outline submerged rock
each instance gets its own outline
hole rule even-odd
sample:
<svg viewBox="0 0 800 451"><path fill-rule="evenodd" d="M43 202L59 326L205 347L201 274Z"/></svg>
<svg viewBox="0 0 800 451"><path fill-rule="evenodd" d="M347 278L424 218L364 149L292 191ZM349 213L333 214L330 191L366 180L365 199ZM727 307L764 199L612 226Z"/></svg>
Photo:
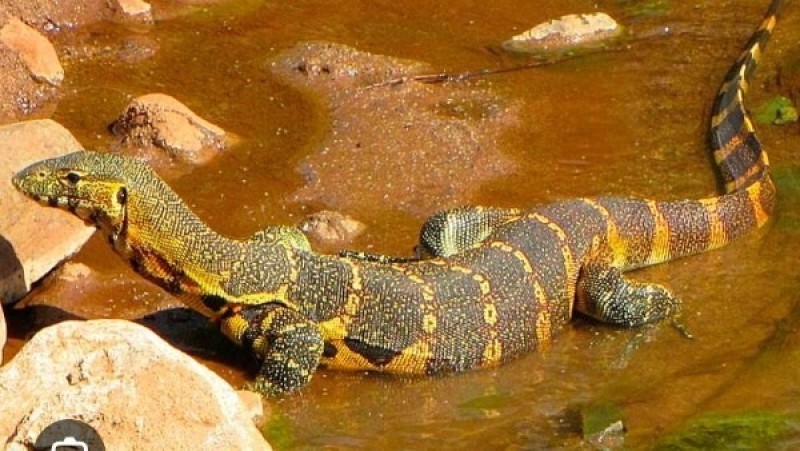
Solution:
<svg viewBox="0 0 800 451"><path fill-rule="evenodd" d="M271 449L253 423L252 408L246 409L235 391L217 375L188 356L173 348L149 330L133 323L119 320L95 320L83 322L68 321L42 330L27 343L16 357L0 370L0 441L9 449L29 449L41 431L56 421L74 419L86 423L98 433L107 449L145 449L181 448L186 449Z"/></svg>
<svg viewBox="0 0 800 451"><path fill-rule="evenodd" d="M600 403L598 404L591 404L584 406L580 409L580 414L582 421L582 431L583 439L593 445L597 449L618 449L622 448L624 444L625 428L621 409L616 405L608 403Z"/></svg>
<svg viewBox="0 0 800 451"><path fill-rule="evenodd" d="M800 431L800 419L797 414L789 414L781 412L760 411L711 412L698 415L685 422L680 428L662 438L653 448L657 450L718 449L789 449L797 447L797 438Z"/></svg>
<svg viewBox="0 0 800 451"><path fill-rule="evenodd" d="M363 223L347 215L332 211L325 210L310 215L303 220L300 225L300 229L311 238L329 244L345 244L350 242L363 232L366 227Z"/></svg>
<svg viewBox="0 0 800 451"><path fill-rule="evenodd" d="M384 218L388 212L397 210L425 217L435 211L467 202L482 183L513 171L514 162L501 152L498 142L503 134L518 123L518 108L514 102L495 93L487 81L432 84L416 81L413 76L435 72L432 68L420 62L373 54L335 43L311 42L297 45L271 62L271 69L295 87L315 94L327 109L330 131L326 137L298 166L306 184L292 194L291 199L298 202L319 203L338 211L368 211L377 218Z"/></svg>
<svg viewBox="0 0 800 451"><path fill-rule="evenodd" d="M521 52L561 51L594 44L621 35L622 29L613 18L604 13L593 13L589 14L576 14L566 15L538 25L504 42L503 47L507 50Z"/></svg>
<svg viewBox="0 0 800 451"><path fill-rule="evenodd" d="M95 231L94 227L86 225L82 220L67 212L52 208L45 208L21 194L11 185L11 175L36 161L61 155L83 149L70 132L52 120L37 120L18 123L0 127L0 207L0 278L0 302L9 303L19 299L27 293L33 283L49 272L53 267L77 251Z"/></svg>
<svg viewBox="0 0 800 451"><path fill-rule="evenodd" d="M226 134L223 129L201 118L186 106L174 98L165 94L155 93L142 96L133 100L112 126L112 130L124 146L150 147L154 146L165 150L172 156L190 162L200 164L207 162L226 146Z"/></svg>

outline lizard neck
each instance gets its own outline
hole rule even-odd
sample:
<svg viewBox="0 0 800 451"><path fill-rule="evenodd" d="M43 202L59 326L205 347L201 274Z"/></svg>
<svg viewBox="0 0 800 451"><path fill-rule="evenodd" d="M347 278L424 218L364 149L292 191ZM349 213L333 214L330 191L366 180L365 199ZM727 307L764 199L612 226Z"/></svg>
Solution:
<svg viewBox="0 0 800 451"><path fill-rule="evenodd" d="M158 195L140 196L130 195L121 221L116 224L100 224L102 229L117 252L130 263L134 270L170 292L183 298L189 297L199 300L204 296L223 296L219 285L221 274L230 273L233 262L241 259L246 247L243 242L226 237L214 231L206 224L160 179L154 178L141 185L146 189L158 191ZM190 306L208 314L209 310L189 301Z"/></svg>

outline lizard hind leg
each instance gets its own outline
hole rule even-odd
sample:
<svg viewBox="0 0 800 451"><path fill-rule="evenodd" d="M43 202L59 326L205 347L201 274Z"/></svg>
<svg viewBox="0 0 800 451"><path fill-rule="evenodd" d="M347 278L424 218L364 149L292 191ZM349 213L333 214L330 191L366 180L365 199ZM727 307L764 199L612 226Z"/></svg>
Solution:
<svg viewBox="0 0 800 451"><path fill-rule="evenodd" d="M221 320L221 329L224 334L254 355L260 366L254 382L247 384L246 388L257 392L265 396L274 396L294 391L306 385L310 380L320 361L324 347L322 335L318 326L298 312L279 304L268 303L260 305L246 306Z"/></svg>
<svg viewBox="0 0 800 451"><path fill-rule="evenodd" d="M576 310L604 322L630 327L635 327L671 318L676 327L688 336L676 319L681 309L681 302L675 295L660 284L635 282L625 277L620 269L601 261L587 263L582 269L578 280L576 296Z"/></svg>

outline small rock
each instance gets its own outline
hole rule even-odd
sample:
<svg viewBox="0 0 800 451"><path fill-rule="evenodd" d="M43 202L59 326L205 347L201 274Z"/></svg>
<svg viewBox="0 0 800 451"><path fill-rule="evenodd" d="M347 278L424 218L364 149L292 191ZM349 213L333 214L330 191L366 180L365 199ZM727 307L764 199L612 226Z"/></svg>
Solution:
<svg viewBox="0 0 800 451"><path fill-rule="evenodd" d="M625 429L624 423L621 421L616 421L600 431L583 438L589 443L592 444L594 449L621 449L624 447Z"/></svg>
<svg viewBox="0 0 800 451"><path fill-rule="evenodd" d="M250 419L251 417L256 425L261 425L264 421L265 418L263 401L262 396L255 392L247 390L240 390L236 392L243 406L243 411Z"/></svg>
<svg viewBox="0 0 800 451"><path fill-rule="evenodd" d="M598 449L620 449L624 444L626 429L624 425L622 412L616 404L600 402L586 405L582 407L580 413L582 420L582 425L581 429L584 440L592 444Z"/></svg>
<svg viewBox="0 0 800 451"><path fill-rule="evenodd" d="M226 135L225 131L201 118L177 100L165 94L155 93L142 96L132 101L111 128L120 139L122 144L128 146L155 146L166 150L172 155L194 163L202 164L214 157L220 149L226 147Z"/></svg>
<svg viewBox="0 0 800 451"><path fill-rule="evenodd" d="M38 120L12 124L0 127L0 203L0 247L0 302L9 303L18 300L28 292L32 283L40 279L56 265L77 251L96 230L70 213L56 209L44 208L21 194L11 184L11 175L36 161L61 155L83 149L79 142L62 126L51 120Z"/></svg>
<svg viewBox="0 0 800 451"><path fill-rule="evenodd" d="M503 47L507 50L521 52L559 51L600 42L621 35L622 29L613 18L604 13L591 13L589 14L577 14L567 15L536 26L514 37L503 43Z"/></svg>
<svg viewBox="0 0 800 451"><path fill-rule="evenodd" d="M78 281L83 278L88 277L92 274L92 269L84 263L80 263L66 262L63 266L60 275L61 278L68 282L73 283Z"/></svg>
<svg viewBox="0 0 800 451"><path fill-rule="evenodd" d="M16 18L11 18L0 30L0 42L19 54L34 78L38 81L44 81L54 86L59 86L64 78L64 71L53 46L47 38L37 31Z"/></svg>
<svg viewBox="0 0 800 451"><path fill-rule="evenodd" d="M217 375L188 356L174 349L148 329L130 322L118 320L68 321L42 330L31 339L14 359L0 370L0 441L9 449L31 449L41 431L56 421L71 419L85 422L98 433L107 449L163 449L165 445L182 449L270 449L234 390Z"/></svg>
<svg viewBox="0 0 800 451"><path fill-rule="evenodd" d="M345 244L350 242L363 232L366 227L363 223L349 216L337 212L324 210L313 214L304 219L300 225L300 229L309 236L319 241L329 244Z"/></svg>
<svg viewBox="0 0 800 451"><path fill-rule="evenodd" d="M119 11L123 14L130 17L140 17L147 16L152 20L152 9L150 4L142 0L116 0Z"/></svg>

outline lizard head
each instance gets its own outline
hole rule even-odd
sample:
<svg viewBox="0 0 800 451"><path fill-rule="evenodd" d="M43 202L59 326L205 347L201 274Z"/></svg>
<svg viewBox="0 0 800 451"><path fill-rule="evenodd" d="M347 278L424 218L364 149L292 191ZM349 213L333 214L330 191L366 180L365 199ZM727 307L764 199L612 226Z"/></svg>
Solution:
<svg viewBox="0 0 800 451"><path fill-rule="evenodd" d="M13 176L12 182L16 188L29 197L43 204L68 210L85 220L92 222L98 226L109 226L113 228L123 222L128 197L129 182L123 175L124 160L118 156L87 151L81 151L34 163Z"/></svg>

